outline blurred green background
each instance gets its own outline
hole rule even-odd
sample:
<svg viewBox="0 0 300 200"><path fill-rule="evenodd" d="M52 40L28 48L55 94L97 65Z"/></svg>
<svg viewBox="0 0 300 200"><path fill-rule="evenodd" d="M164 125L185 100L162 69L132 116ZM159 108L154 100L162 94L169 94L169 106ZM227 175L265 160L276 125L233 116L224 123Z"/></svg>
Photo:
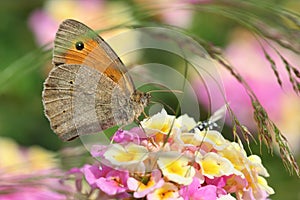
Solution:
<svg viewBox="0 0 300 200"><path fill-rule="evenodd" d="M33 0L29 1L0 1L0 56L1 60L0 71L0 136L13 138L20 144L24 146L39 145L47 149L56 151L65 146L78 144L78 141L72 142L66 144L60 141L56 135L51 130L49 124L43 113L41 94L44 80L46 75L45 65L50 62L50 52L44 56L39 52L33 53L40 48L36 41L35 36L29 27L28 20L34 10L43 8L45 2L40 0ZM300 199L300 181L295 175L291 176L284 167L280 159L276 154L272 155L263 147L261 156L264 164L270 173L270 177L267 179L270 186L274 188L275 193L270 199ZM228 34L238 25L228 20L222 19L217 15L198 12L191 20L189 29L193 34L210 41L216 45L224 47L228 40ZM132 16L135 16L135 1L128 1L127 7L132 10ZM260 155L259 145L252 144L253 153ZM276 1L281 4L287 5L287 1ZM223 134L230 135L230 128L225 128L228 132ZM150 20L161 20L154 17ZM300 5L294 9L300 10ZM294 125L299 127L299 124ZM120 1L113 1L117 3Z"/></svg>
<svg viewBox="0 0 300 200"><path fill-rule="evenodd" d="M49 123L43 115L41 97L41 93L44 79L43 74L43 63L36 67L34 61L28 66L28 55L38 48L35 42L34 37L29 28L27 20L32 10L42 5L44 1L21 1L15 2L1 1L0 6L1 24L0 22L1 46L0 52L1 62L1 74L2 80L1 84L0 105L0 135L5 136L12 137L21 144L26 146L28 145L39 144L45 147L53 150L58 149L61 145L60 141L54 135L49 128ZM22 65L22 61L26 65L26 69ZM40 55L36 52L36 58Z"/></svg>

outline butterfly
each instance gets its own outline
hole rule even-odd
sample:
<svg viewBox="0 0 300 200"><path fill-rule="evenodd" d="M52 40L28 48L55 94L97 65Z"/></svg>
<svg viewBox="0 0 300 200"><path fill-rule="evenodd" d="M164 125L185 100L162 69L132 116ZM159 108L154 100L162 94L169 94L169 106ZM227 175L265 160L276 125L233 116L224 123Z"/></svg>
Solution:
<svg viewBox="0 0 300 200"><path fill-rule="evenodd" d="M53 52L53 67L45 81L42 96L45 114L49 121L52 129L63 141L69 141L83 134L97 133L116 125L124 125L132 122L139 117L149 103L150 98L150 94L136 90L132 80L126 68L120 59L110 46L94 31L82 23L72 19L67 19L61 23L55 37Z"/></svg>

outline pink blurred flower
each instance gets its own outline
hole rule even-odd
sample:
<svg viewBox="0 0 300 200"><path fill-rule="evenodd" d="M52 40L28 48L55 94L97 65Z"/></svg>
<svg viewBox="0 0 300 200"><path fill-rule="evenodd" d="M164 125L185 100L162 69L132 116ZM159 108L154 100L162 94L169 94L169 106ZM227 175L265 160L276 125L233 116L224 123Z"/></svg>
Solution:
<svg viewBox="0 0 300 200"><path fill-rule="evenodd" d="M84 165L81 171L84 175L86 180L88 183L92 188L96 188L97 186L96 181L101 177L106 175L110 170L111 169L107 167L103 167L101 170L100 167L98 164L93 164L95 165Z"/></svg>
<svg viewBox="0 0 300 200"><path fill-rule="evenodd" d="M283 83L283 88L280 87L278 83L275 75L271 68L270 62L266 59L262 48L257 40L249 33L243 30L237 30L233 35L231 40L224 51L224 55L245 79L269 114L270 118L275 122L287 137L293 149L296 151L300 151L300 126L297 126L300 121L299 113L300 109L300 103L299 99L292 89L284 64L274 50L263 42L263 46L268 54L272 57L276 64L279 75ZM222 66L218 66L221 76L227 100L240 121L253 131L255 128L255 123L253 119L253 114L251 102L243 86ZM282 48L271 42L288 61L296 68L300 62L300 57L287 50ZM202 83L197 82L196 86L199 99L206 105L209 103L206 97ZM212 99L219 105L225 104L223 99ZM230 124L230 120L226 121ZM207 91L210 93L214 91Z"/></svg>
<svg viewBox="0 0 300 200"><path fill-rule="evenodd" d="M195 177L193 180L193 182L189 185L182 188L181 187L180 193L184 198L186 200L199 200L203 199L208 200L215 200L217 197L217 188L215 185L211 185L201 186L201 183L199 179Z"/></svg>
<svg viewBox="0 0 300 200"><path fill-rule="evenodd" d="M91 152L90 152L92 156L96 158L100 157L103 158L103 154L106 152L107 148L107 146L105 145L93 145L91 148Z"/></svg>
<svg viewBox="0 0 300 200"><path fill-rule="evenodd" d="M213 0L185 0L188 2L192 4L202 4L209 3L213 2Z"/></svg>
<svg viewBox="0 0 300 200"><path fill-rule="evenodd" d="M124 172L116 170L111 169L110 172L107 173L105 177L100 177L96 182L97 186L104 192L109 195L113 195L121 193L124 193L127 189L127 180L129 176L128 172Z"/></svg>
<svg viewBox="0 0 300 200"><path fill-rule="evenodd" d="M129 176L129 173L125 171L119 171L111 168L104 165L100 168L99 165L85 165L83 168L83 173L86 179L90 186L99 188L100 189L105 193L109 195L114 195L118 194L123 193L128 189L127 186L127 180Z"/></svg>
<svg viewBox="0 0 300 200"><path fill-rule="evenodd" d="M176 26L182 27L186 27L190 25L192 20L192 14L193 14L190 9L188 9L186 5L180 0L172 0L168 2L167 1L168 5L165 7L167 8L166 10L162 12L163 19L165 23L170 24Z"/></svg>
<svg viewBox="0 0 300 200"><path fill-rule="evenodd" d="M37 43L40 45L44 45L53 41L60 22L65 19L70 18L82 20L97 17L101 13L102 5L102 0L75 0L73 1L45 1L44 8L35 10L31 15L28 22L30 27L34 34L36 38Z"/></svg>
<svg viewBox="0 0 300 200"><path fill-rule="evenodd" d="M241 191L248 186L248 183L246 179L241 177L242 176L234 175L230 175L232 176L227 176L226 179L226 185L224 187L225 190L230 193L238 193L236 192Z"/></svg>
<svg viewBox="0 0 300 200"><path fill-rule="evenodd" d="M259 194L257 191L255 194L252 188L250 188L244 191L242 196L240 197L241 199L250 200L263 200L267 199L268 196L266 192L261 190L259 190Z"/></svg>
<svg viewBox="0 0 300 200"><path fill-rule="evenodd" d="M189 7L189 2L180 0L162 0L158 1L142 0L135 0L135 3L142 6L147 9L152 10L157 14L154 16L165 23L176 26L183 27L187 27L191 24L192 20L192 17L193 13Z"/></svg>
<svg viewBox="0 0 300 200"><path fill-rule="evenodd" d="M74 175L75 177L75 185L77 192L81 192L82 190L82 186L83 174L81 169L79 168L73 168L69 170L67 174L67 177L71 175Z"/></svg>
<svg viewBox="0 0 300 200"><path fill-rule="evenodd" d="M119 130L114 134L113 138L112 138L114 142L121 143L127 143L132 142L138 144L142 141L139 140L146 138L145 134L141 128L139 127L135 127L128 131L126 130Z"/></svg>
<svg viewBox="0 0 300 200"><path fill-rule="evenodd" d="M247 188L248 184L247 180L244 178L243 178L240 176L234 174L229 176L216 177L213 179L206 178L205 181L208 185L214 185L217 187L218 191L218 195L225 195L228 193L235 193L242 192L244 188Z"/></svg>
<svg viewBox="0 0 300 200"><path fill-rule="evenodd" d="M29 183L28 183L27 187L26 185L16 187L8 186L0 186L0 192L1 190L0 199L3 200L21 200L19 199L26 200L37 200L41 199L50 200L62 200L67 199L66 195L62 194L60 194L60 190L55 191L53 188L51 191L49 185L45 185L43 184L45 183L41 182L37 185L33 185ZM59 185L58 181L56 187L58 190ZM18 181L22 181L21 179Z"/></svg>
<svg viewBox="0 0 300 200"><path fill-rule="evenodd" d="M29 21L29 26L36 38L36 42L41 45L44 45L54 41L55 34L58 28L59 23L52 18L45 12L42 10L37 10L32 13L30 18Z"/></svg>
<svg viewBox="0 0 300 200"><path fill-rule="evenodd" d="M0 200L17 200L21 199L28 200L39 200L37 199L56 200L66 199L69 195L74 193L71 187L65 185L61 178L64 177L64 172L60 170L56 159L54 158L55 154L51 152L36 146L27 148L21 147L11 139L4 138L0 138L0 174L1 178L0 183Z"/></svg>
<svg viewBox="0 0 300 200"><path fill-rule="evenodd" d="M210 185L214 185L219 188L221 188L225 186L226 184L226 182L225 177L227 176L223 176L219 177L216 177L212 179L206 177L205 182Z"/></svg>
<svg viewBox="0 0 300 200"><path fill-rule="evenodd" d="M216 199L217 195L217 187L213 185L207 185L205 186L204 186L200 188L199 189L196 193L196 198L194 199L203 199L212 200Z"/></svg>
<svg viewBox="0 0 300 200"><path fill-rule="evenodd" d="M33 33L36 39L37 44L41 46L53 41L58 27L61 22L66 19L74 19L83 22L87 24L93 29L97 30L106 28L124 23L133 20L129 12L124 12L128 7L128 3L119 1L115 2L102 0L67 0L61 1L45 0L43 7L32 12L31 16L29 17L28 22L29 26ZM105 36L106 32L101 35ZM109 34L113 34L110 31Z"/></svg>

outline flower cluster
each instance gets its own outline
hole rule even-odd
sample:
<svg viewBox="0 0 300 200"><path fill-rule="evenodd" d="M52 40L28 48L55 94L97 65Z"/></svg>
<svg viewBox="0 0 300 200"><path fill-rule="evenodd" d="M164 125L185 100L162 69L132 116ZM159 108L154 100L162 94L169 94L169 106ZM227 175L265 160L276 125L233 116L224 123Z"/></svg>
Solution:
<svg viewBox="0 0 300 200"><path fill-rule="evenodd" d="M120 130L115 133L112 144L106 147L99 145L93 147L92 154L96 158L101 160L101 164L86 165L79 169L71 169L84 177L90 187L100 195L102 199L118 198L173 199L205 199L209 200L220 199L247 199L251 200L258 199L266 199L269 195L274 193L273 189L267 185L267 183L263 176L269 176L267 171L262 164L261 160L258 156L254 155L247 156L246 152L240 144L226 140L219 131L211 130L201 131L194 129L193 133L188 131L197 125L195 121L185 114L177 118L169 114L163 109L161 112L141 122L142 128L134 128L130 130Z"/></svg>
<svg viewBox="0 0 300 200"><path fill-rule="evenodd" d="M11 139L0 137L0 172L1 176L0 185L0 200L17 200L21 199L26 200L40 199L53 200L60 200L65 199L68 194L73 194L75 190L73 191L71 186L66 185L60 178L64 176L64 172L59 168L58 159L55 158L56 154L37 146L27 147L27 148L19 146L16 142Z"/></svg>

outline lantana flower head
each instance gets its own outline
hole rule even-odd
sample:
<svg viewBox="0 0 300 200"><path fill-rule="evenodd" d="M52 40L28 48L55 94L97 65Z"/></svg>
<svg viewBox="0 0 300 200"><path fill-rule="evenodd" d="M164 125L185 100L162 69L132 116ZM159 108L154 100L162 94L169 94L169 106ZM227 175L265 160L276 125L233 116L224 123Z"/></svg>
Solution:
<svg viewBox="0 0 300 200"><path fill-rule="evenodd" d="M215 130L201 130L188 131L198 124L191 118L186 115L177 118L162 110L161 112L141 122L142 128L135 128L128 130L118 130L113 137L112 144L106 148L100 148L99 153L92 154L98 159L107 161L99 165L87 165L82 168L82 172L87 182L90 186L92 190L99 189L99 195L105 195L112 198L119 198L121 194L125 198L165 199L212 199L243 199L247 200L258 199L267 199L269 195L274 193L273 189L269 186L264 178L269 175L258 156L254 155L247 156L247 153L239 143L229 141L224 138L221 133Z"/></svg>

